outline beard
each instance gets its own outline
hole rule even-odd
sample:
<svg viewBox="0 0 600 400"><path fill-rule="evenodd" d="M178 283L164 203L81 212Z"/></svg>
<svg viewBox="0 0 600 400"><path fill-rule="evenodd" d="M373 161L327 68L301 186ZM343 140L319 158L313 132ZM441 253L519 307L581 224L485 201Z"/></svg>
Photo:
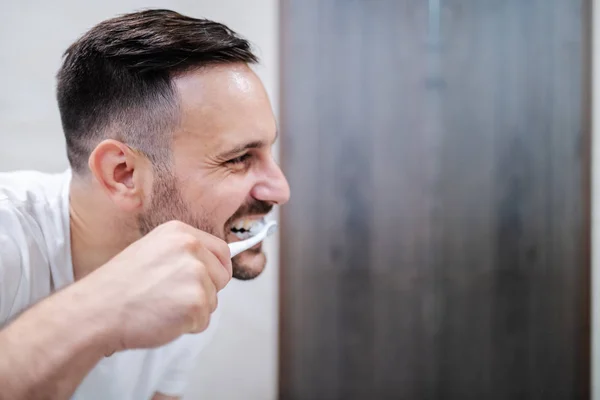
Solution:
<svg viewBox="0 0 600 400"><path fill-rule="evenodd" d="M232 225L236 220L248 215L265 214L269 213L273 208L271 204L258 200L254 200L241 206L232 217L228 219L220 234L210 222L207 213L199 215L191 211L184 200L176 177L167 169L157 169L157 177L153 184L151 200L149 208L137 217L138 229L142 237L162 224L174 220L179 221L224 240ZM244 280L255 279L262 270L256 271L240 262L243 253L232 259L233 278ZM245 252L259 254L263 251L250 249Z"/></svg>
<svg viewBox="0 0 600 400"><path fill-rule="evenodd" d="M214 228L205 216L200 216L193 214L184 201L178 186L176 177L167 170L157 169L157 177L153 184L152 190L151 201L149 209L139 215L137 219L139 232L143 236L162 224L172 220L176 220L223 239L224 234L218 235Z"/></svg>

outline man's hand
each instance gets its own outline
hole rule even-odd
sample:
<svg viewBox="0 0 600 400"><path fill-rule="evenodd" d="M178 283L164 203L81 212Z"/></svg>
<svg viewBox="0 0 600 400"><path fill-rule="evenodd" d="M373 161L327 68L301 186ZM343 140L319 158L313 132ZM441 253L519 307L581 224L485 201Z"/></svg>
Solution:
<svg viewBox="0 0 600 400"><path fill-rule="evenodd" d="M201 332L208 327L211 314L217 306L217 293L230 281L232 274L229 248L224 241L179 222L169 222L160 226L81 280L48 297L26 311L0 332L0 399L42 398L65 399L70 398L81 381L103 356L125 349L158 347L178 338L181 334Z"/></svg>
<svg viewBox="0 0 600 400"><path fill-rule="evenodd" d="M229 249L226 243L216 237L179 222L172 221L160 226L138 241L127 248L113 259L81 281L88 293L93 294L104 304L108 315L107 319L114 327L110 351L138 348L149 348L163 345L186 333L200 333L208 327L211 314L217 307L217 294L232 278L232 268Z"/></svg>

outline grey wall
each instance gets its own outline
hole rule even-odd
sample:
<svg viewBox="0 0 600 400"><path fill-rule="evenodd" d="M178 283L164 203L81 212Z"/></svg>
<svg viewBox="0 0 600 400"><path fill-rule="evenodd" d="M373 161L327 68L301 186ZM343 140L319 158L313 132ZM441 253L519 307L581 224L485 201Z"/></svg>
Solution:
<svg viewBox="0 0 600 400"><path fill-rule="evenodd" d="M348 1L286 0L282 2L282 158L294 195L282 214L282 304L281 399L511 399L587 399L589 394L590 145L590 0L462 0Z"/></svg>
<svg viewBox="0 0 600 400"><path fill-rule="evenodd" d="M64 145L54 94L55 83L54 76L60 64L62 54L69 44L87 29L105 18L142 8L153 7L169 8L198 17L207 17L226 23L252 41L258 49L263 62L257 69L267 88L276 110L277 104L278 57L277 53L278 5L276 0L204 0L182 1L107 0L86 2L70 0L3 1L0 20L0 171L19 169L36 169L53 172L60 171L67 167ZM231 282L221 304L223 314L217 336L209 348L200 356L188 394L188 399L253 400L275 399L277 367L277 293L278 271L277 255L278 237L268 242L267 249L270 262L266 271L257 281L247 283Z"/></svg>

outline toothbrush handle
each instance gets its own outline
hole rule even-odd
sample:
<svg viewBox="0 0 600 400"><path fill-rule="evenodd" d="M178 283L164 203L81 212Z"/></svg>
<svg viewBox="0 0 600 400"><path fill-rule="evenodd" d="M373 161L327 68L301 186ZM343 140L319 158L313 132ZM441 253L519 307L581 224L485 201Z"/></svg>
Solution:
<svg viewBox="0 0 600 400"><path fill-rule="evenodd" d="M248 239L241 241L230 243L228 244L232 258L236 256L242 252L252 247L262 241L263 237L255 236Z"/></svg>

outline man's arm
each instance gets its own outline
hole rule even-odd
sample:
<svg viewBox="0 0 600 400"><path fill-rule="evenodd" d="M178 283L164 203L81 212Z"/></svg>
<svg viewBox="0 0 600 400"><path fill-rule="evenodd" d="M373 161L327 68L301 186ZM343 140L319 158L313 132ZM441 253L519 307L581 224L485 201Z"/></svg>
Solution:
<svg viewBox="0 0 600 400"><path fill-rule="evenodd" d="M101 308L91 302L85 292L85 285L75 284L45 299L25 312L0 332L0 400L29 399L69 399L81 381L102 357L109 347L108 333L111 321L101 312Z"/></svg>
<svg viewBox="0 0 600 400"><path fill-rule="evenodd" d="M82 380L104 355L120 350L158 347L171 342L183 334L203 332L209 325L211 313L217 308L217 293L231 280L232 270L229 249L225 242L211 235L179 222L170 222L162 225L128 247L109 262L79 281L48 297L26 311L0 332L0 400L45 399L61 400L70 398ZM0 279L6 290L10 283ZM5 271L11 267L4 262ZM10 297L3 301L10 303Z"/></svg>

